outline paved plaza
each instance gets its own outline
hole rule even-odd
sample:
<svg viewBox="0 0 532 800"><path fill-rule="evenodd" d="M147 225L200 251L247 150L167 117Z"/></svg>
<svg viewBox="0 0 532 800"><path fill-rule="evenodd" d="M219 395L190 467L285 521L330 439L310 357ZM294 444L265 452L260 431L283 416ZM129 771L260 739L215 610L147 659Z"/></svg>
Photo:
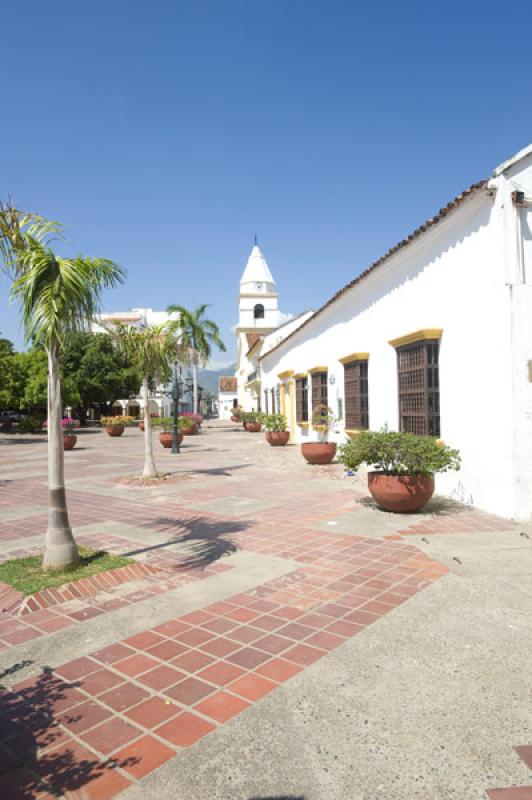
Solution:
<svg viewBox="0 0 532 800"><path fill-rule="evenodd" d="M309 467L295 447L271 448L260 434L249 434L231 423L211 422L196 437L186 437L179 457L155 444L157 463L165 478L145 487L132 478L142 468L142 433L130 428L122 438L110 438L97 428L80 431L77 448L65 454L70 517L79 544L131 556L137 563L25 600L5 590L0 618L0 797L9 800L61 797L78 800L170 798L174 800L444 800L530 800L532 796L532 735L530 703L530 650L532 626L532 529L436 497L421 515L392 515L375 509L362 478L345 477L339 465ZM41 553L46 522L46 440L41 437L0 435L0 559Z"/></svg>

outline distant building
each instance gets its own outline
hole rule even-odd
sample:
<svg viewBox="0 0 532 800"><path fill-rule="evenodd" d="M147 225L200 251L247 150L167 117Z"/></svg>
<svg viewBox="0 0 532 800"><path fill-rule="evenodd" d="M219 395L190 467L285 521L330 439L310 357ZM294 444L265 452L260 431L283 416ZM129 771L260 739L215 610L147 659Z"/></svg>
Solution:
<svg viewBox="0 0 532 800"><path fill-rule="evenodd" d="M91 329L96 333L108 333L108 328L114 324L123 324L140 328L167 323L170 318L176 319L177 315L170 315L165 311L157 311L150 308L134 308L128 311L105 312L97 315ZM171 384L164 385L159 383L150 395L149 402L149 413L160 416L170 416L172 412ZM177 372L180 379L181 393L179 408L180 412L192 410L192 377L191 370L187 365L177 364ZM140 394L127 398L115 398L113 404L113 413L117 415L127 415L136 418L143 416L144 411L142 398Z"/></svg>
<svg viewBox="0 0 532 800"><path fill-rule="evenodd" d="M228 419L231 417L233 408L238 405L238 401L237 378L234 376L223 376L219 378L218 407L218 414L220 419Z"/></svg>
<svg viewBox="0 0 532 800"><path fill-rule="evenodd" d="M240 281L239 304L239 321L236 329L237 341L237 363L236 372L238 404L246 411L263 409L269 405L261 391L260 356L279 343L312 315L313 311L307 311L280 325L281 316L278 306L278 296L274 279L265 258L255 242Z"/></svg>

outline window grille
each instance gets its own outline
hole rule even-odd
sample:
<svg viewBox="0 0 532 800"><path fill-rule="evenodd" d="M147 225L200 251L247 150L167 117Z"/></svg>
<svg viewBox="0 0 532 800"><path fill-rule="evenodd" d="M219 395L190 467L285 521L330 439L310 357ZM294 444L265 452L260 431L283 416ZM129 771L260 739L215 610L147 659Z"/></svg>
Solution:
<svg viewBox="0 0 532 800"><path fill-rule="evenodd" d="M308 422L308 381L307 377L296 379L296 418L298 422Z"/></svg>
<svg viewBox="0 0 532 800"><path fill-rule="evenodd" d="M400 430L421 435L440 436L439 362L439 340L426 340L401 347L397 349L397 356Z"/></svg>
<svg viewBox="0 0 532 800"><path fill-rule="evenodd" d="M275 389L271 387L271 396L272 410L272 414L276 414L276 404L275 399L276 401L276 396Z"/></svg>
<svg viewBox="0 0 532 800"><path fill-rule="evenodd" d="M328 390L327 385L328 373L325 372L312 373L312 407L313 413L320 405L324 406L328 406Z"/></svg>
<svg viewBox="0 0 532 800"><path fill-rule="evenodd" d="M348 363L344 365L344 385L345 407L345 425L347 429L356 429L365 430L369 429L369 406L368 383L368 360L361 360Z"/></svg>
<svg viewBox="0 0 532 800"><path fill-rule="evenodd" d="M277 411L276 413L280 414L281 412L281 398L280 394L281 390L279 384L277 384L275 391L275 402Z"/></svg>
<svg viewBox="0 0 532 800"><path fill-rule="evenodd" d="M265 413L269 413L268 393L268 391L266 388L264 391L264 399L265 409Z"/></svg>

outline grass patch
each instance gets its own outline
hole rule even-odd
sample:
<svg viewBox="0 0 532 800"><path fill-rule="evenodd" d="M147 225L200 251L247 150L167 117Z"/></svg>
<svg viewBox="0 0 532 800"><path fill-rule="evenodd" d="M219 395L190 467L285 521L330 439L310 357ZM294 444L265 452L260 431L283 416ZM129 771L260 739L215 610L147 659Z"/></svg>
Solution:
<svg viewBox="0 0 532 800"><path fill-rule="evenodd" d="M10 560L0 564L0 581L11 585L25 595L30 595L47 588L52 588L102 572L132 564L134 559L109 554L103 551L95 551L87 548L79 547L80 561L75 569L68 571L44 571L42 567L42 556L34 556L25 558Z"/></svg>

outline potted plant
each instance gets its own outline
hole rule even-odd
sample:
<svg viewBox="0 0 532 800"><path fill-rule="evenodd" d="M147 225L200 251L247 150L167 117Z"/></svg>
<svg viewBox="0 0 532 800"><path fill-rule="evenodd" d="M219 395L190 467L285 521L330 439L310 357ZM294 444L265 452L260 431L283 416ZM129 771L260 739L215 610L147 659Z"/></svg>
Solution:
<svg viewBox="0 0 532 800"><path fill-rule="evenodd" d="M65 451L73 449L77 442L77 437L73 431L80 425L79 421L69 417L63 418L61 422L63 431L63 445Z"/></svg>
<svg viewBox="0 0 532 800"><path fill-rule="evenodd" d="M313 411L312 418L312 428L318 432L319 440L315 442L307 442L301 444L301 450L304 457L309 464L327 464L331 463L335 456L337 447L336 443L328 441L328 433L334 426L336 420L331 409L325 405L320 405Z"/></svg>
<svg viewBox="0 0 532 800"><path fill-rule="evenodd" d="M171 448L173 444L173 417L161 417L153 421L154 427L162 426L163 430L159 433L159 441L164 448ZM180 416L178 419L178 444L181 444L183 440L183 429L190 427L190 423L187 418Z"/></svg>
<svg viewBox="0 0 532 800"><path fill-rule="evenodd" d="M237 406L232 409L232 413L230 418L232 422L236 423L241 422L241 418L242 408L239 406Z"/></svg>
<svg viewBox="0 0 532 800"><path fill-rule="evenodd" d="M244 429L249 432L260 432L262 425L260 412L252 411L254 412L241 412L240 418L243 423Z"/></svg>
<svg viewBox="0 0 532 800"><path fill-rule="evenodd" d="M435 473L460 469L460 456L458 451L447 446L442 440L427 436L420 436L410 433L396 433L384 429L379 432L361 431L357 436L342 447L339 460L349 469L356 470L364 462L368 467L368 488L378 505L383 509L396 512L411 512L420 510L432 497L435 485L434 478Z"/></svg>
<svg viewBox="0 0 532 800"><path fill-rule="evenodd" d="M188 435L194 435L198 433L201 427L201 424L204 419L202 415L192 412L183 412L181 417L184 421L181 429L183 434Z"/></svg>
<svg viewBox="0 0 532 800"><path fill-rule="evenodd" d="M266 430L265 437L266 441L273 446L278 446L285 445L289 442L290 433L286 430L287 420L285 416L281 414L262 414L262 421Z"/></svg>
<svg viewBox="0 0 532 800"><path fill-rule="evenodd" d="M129 416L105 416L100 418L100 423L104 426L108 435L114 437L121 436L124 432L124 428L133 422L133 417Z"/></svg>

